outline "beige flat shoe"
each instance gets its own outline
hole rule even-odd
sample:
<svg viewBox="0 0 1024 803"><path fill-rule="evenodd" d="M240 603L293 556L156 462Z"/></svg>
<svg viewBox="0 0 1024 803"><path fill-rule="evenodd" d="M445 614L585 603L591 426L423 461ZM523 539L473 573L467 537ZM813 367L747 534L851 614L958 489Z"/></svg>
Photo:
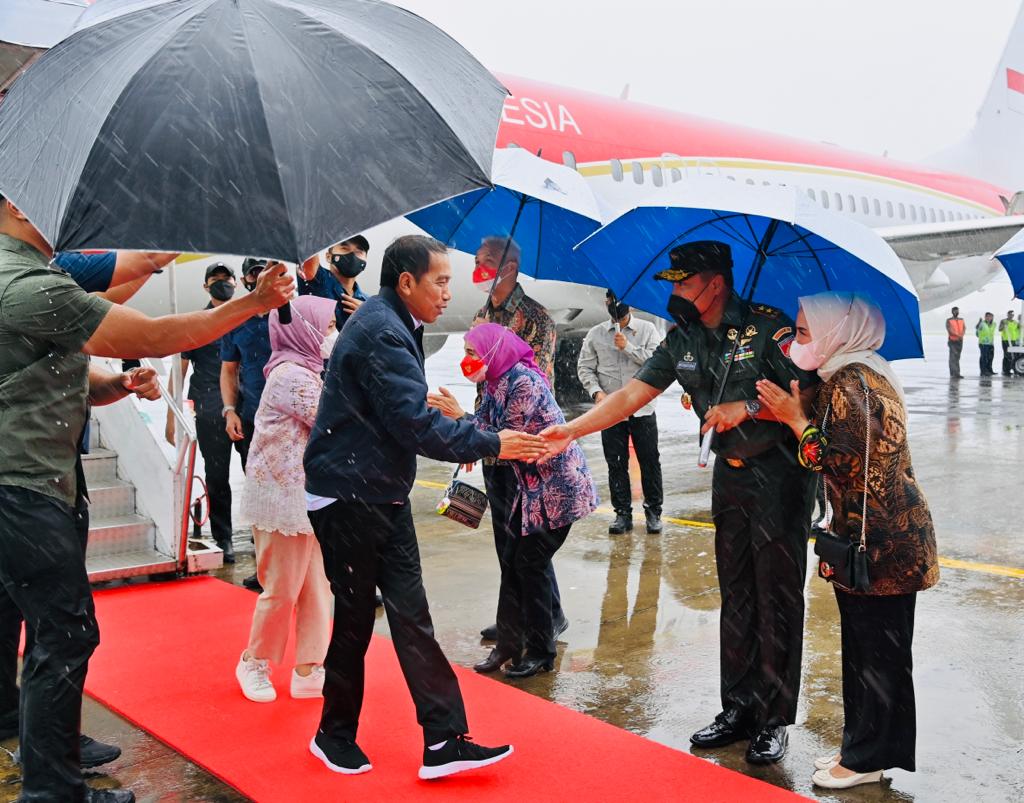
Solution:
<svg viewBox="0 0 1024 803"><path fill-rule="evenodd" d="M848 777L838 778L833 776L830 770L817 770L812 777L812 781L815 786L832 789L845 789L864 784L881 782L882 777L882 770L866 773L856 773Z"/></svg>
<svg viewBox="0 0 1024 803"><path fill-rule="evenodd" d="M815 759L814 766L816 770L830 770L840 762L842 754L838 753L833 755L825 756Z"/></svg>

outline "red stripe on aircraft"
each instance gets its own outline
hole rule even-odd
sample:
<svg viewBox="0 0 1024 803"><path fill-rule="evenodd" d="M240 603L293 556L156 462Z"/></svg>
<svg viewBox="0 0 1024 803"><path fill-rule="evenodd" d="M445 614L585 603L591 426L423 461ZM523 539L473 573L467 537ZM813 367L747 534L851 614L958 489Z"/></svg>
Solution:
<svg viewBox="0 0 1024 803"><path fill-rule="evenodd" d="M1007 68L1007 87L1016 92L1024 94L1024 73L1019 72L1009 68Z"/></svg>

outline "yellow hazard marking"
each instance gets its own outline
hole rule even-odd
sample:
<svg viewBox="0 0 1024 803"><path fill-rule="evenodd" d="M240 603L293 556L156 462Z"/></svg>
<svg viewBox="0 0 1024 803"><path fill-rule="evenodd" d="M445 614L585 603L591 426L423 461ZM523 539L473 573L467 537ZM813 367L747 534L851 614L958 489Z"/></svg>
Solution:
<svg viewBox="0 0 1024 803"><path fill-rule="evenodd" d="M940 555L939 560L940 567L963 570L1009 577L1024 579L1024 568L941 557ZM667 517L663 517L666 522L682 527L705 529L714 529L714 522ZM443 490L447 488L447 484L417 479L416 484L426 488ZM600 507L595 512L608 515L615 513L612 509L605 507ZM809 540L813 544L813 538Z"/></svg>

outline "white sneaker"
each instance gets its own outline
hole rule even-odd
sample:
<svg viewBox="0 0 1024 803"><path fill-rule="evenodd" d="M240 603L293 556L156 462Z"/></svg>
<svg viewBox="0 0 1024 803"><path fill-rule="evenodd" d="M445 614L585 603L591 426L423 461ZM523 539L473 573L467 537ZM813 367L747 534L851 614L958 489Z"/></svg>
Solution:
<svg viewBox="0 0 1024 803"><path fill-rule="evenodd" d="M302 677L293 669L290 686L291 697L297 699L321 698L325 679L325 669L321 666L315 666L309 676Z"/></svg>
<svg viewBox="0 0 1024 803"><path fill-rule="evenodd" d="M243 695L248 699L255 702L272 702L276 700L276 691L270 680L270 673L268 661L254 658L244 660L245 651L236 668L236 677L240 685Z"/></svg>

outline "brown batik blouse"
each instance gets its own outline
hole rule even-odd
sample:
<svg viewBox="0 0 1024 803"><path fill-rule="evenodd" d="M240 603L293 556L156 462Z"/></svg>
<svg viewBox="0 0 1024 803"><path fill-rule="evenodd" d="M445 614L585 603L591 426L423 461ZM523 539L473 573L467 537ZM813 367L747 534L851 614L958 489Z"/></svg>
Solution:
<svg viewBox="0 0 1024 803"><path fill-rule="evenodd" d="M906 412L898 393L883 376L862 364L851 364L841 369L819 387L813 407L814 424L806 430L800 444L799 459L804 466L823 474L832 511L831 532L860 541L865 477L866 426L870 425L870 450L868 454L867 541L871 595L899 595L925 590L938 582L939 570L933 523L926 500L916 480L907 441ZM867 409L865 405L865 385L867 390Z"/></svg>

